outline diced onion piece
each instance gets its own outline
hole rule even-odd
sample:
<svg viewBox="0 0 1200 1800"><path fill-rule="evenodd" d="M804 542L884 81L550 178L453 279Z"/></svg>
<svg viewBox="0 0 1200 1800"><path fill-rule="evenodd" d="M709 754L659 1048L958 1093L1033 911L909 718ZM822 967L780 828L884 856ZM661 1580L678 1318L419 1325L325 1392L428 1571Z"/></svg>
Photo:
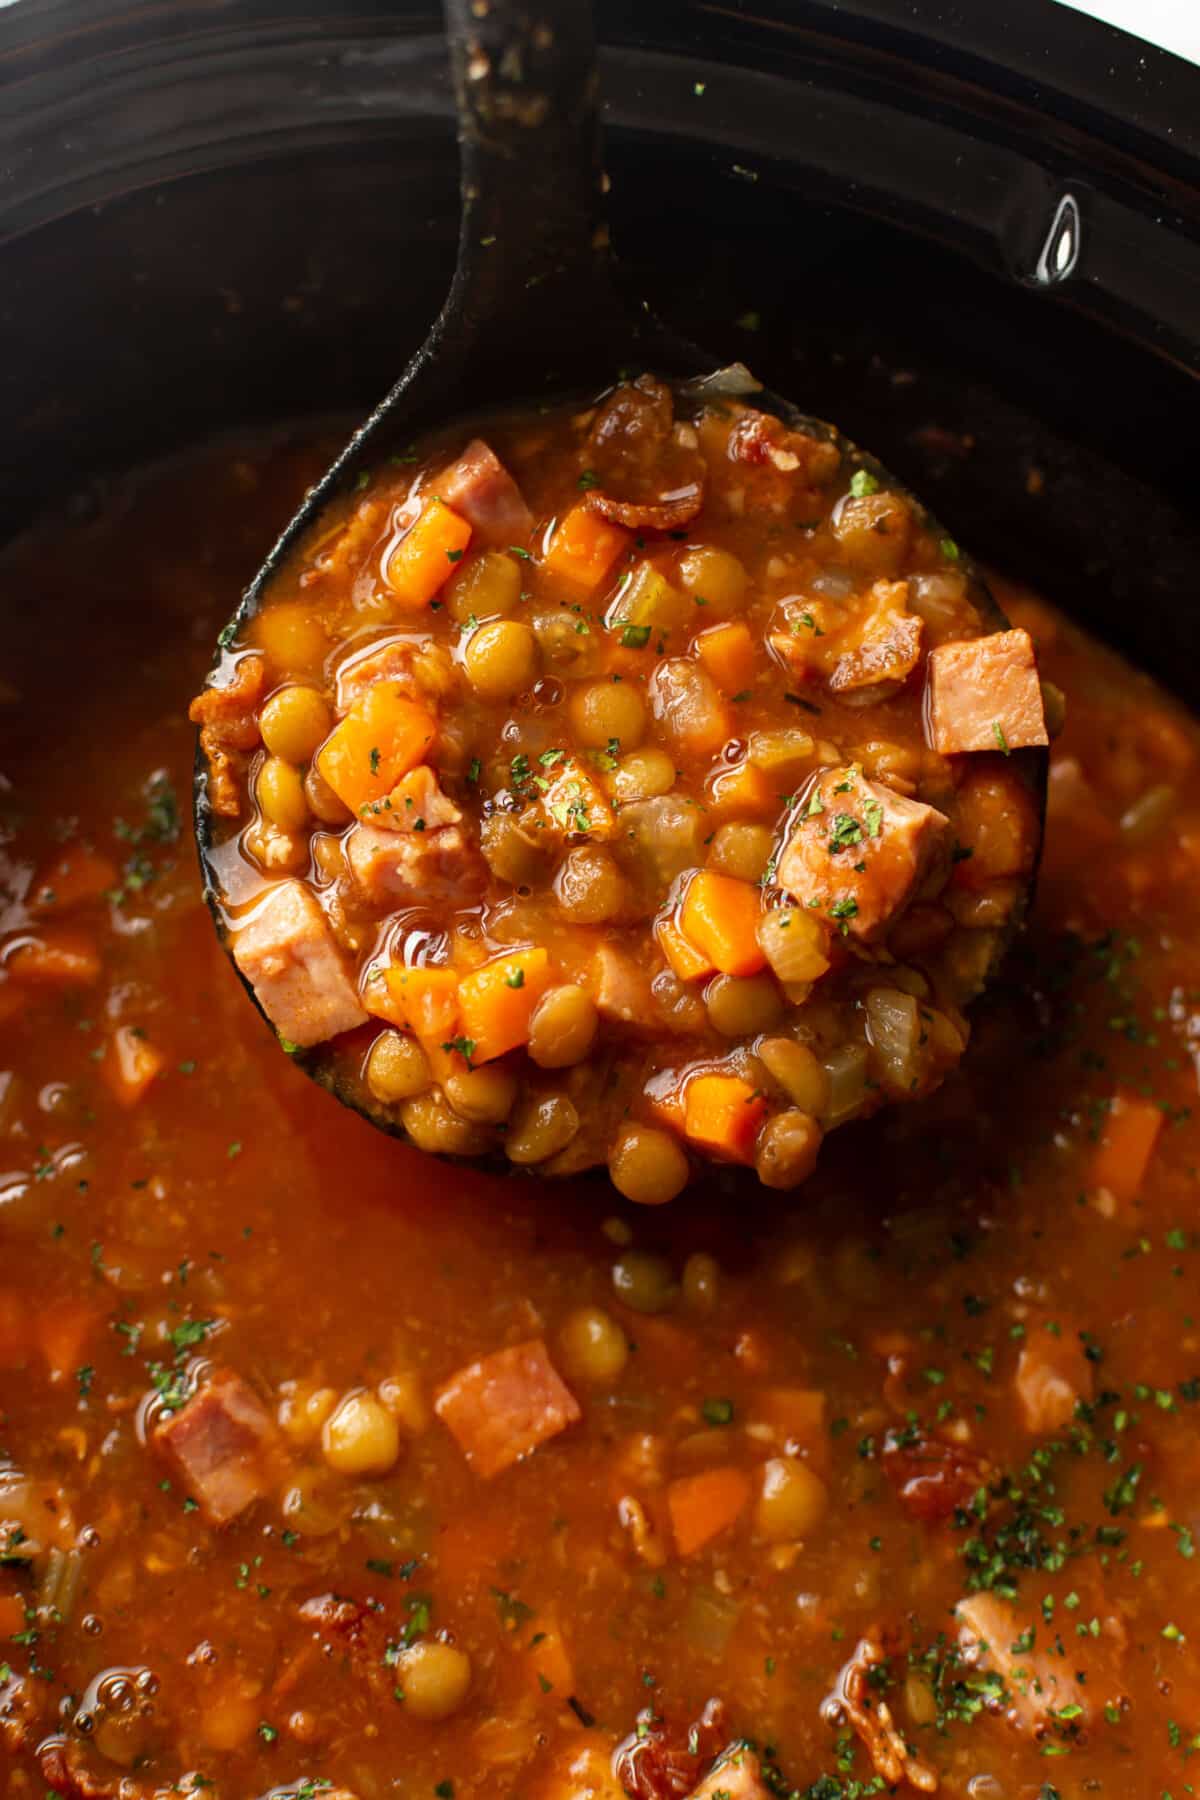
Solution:
<svg viewBox="0 0 1200 1800"><path fill-rule="evenodd" d="M869 1040L874 1052L879 1077L890 1092L899 1096L913 1092L920 1083L922 1059L921 1050L922 1033L919 1004L915 997L897 988L877 987L868 992L866 1004Z"/></svg>
<svg viewBox="0 0 1200 1800"><path fill-rule="evenodd" d="M829 1096L822 1122L827 1130L839 1125L855 1115L861 1109L866 1093L868 1052L864 1044L845 1044L827 1055L823 1060L829 1083Z"/></svg>
<svg viewBox="0 0 1200 1800"><path fill-rule="evenodd" d="M763 914L757 928L758 942L776 977L785 983L811 983L825 973L830 965L825 953L828 941L826 928L812 912L800 907L777 907Z"/></svg>

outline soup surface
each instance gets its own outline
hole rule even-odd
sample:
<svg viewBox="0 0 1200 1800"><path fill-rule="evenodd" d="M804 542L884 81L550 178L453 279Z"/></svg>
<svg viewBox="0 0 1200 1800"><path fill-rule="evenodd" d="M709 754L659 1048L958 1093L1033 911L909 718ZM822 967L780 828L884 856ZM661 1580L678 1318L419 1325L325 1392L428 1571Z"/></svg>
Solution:
<svg viewBox="0 0 1200 1800"><path fill-rule="evenodd" d="M456 429L370 470L318 520L242 630L223 634L226 656L193 708L207 760L204 794L215 830L210 862L239 967L280 1036L373 1115L429 1151L491 1156L560 1176L603 1162L626 1198L669 1201L708 1160L752 1164L764 1185L788 1190L808 1178L828 1128L933 1090L967 1044L964 1012L1024 908L1037 850L1046 725L1032 639L1004 623L954 542L853 453L732 399L700 400L644 374L583 408L546 408Z"/></svg>
<svg viewBox="0 0 1200 1800"><path fill-rule="evenodd" d="M715 1170L660 1212L625 1205L602 1180L553 1184L444 1166L381 1134L311 1086L248 1004L202 906L186 821L193 741L185 710L239 587L331 446L225 449L119 489L17 549L2 568L8 650L1 713L3 935L0 946L0 1785L6 1800L111 1796L512 1796L849 1800L893 1789L973 1800L1174 1800L1193 1791L1200 1723L1197 1659L1200 1371L1195 1095L1200 1049L1198 730L1160 692L1027 593L999 590L1072 707L1054 754L1049 842L1035 919L978 1015L971 1053L932 1098L838 1134L799 1195L765 1194L745 1172Z"/></svg>

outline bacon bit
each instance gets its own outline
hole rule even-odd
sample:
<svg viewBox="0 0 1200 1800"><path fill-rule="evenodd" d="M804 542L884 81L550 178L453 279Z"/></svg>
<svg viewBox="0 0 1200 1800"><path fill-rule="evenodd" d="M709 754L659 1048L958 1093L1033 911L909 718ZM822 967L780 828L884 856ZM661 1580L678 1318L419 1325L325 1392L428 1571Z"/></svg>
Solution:
<svg viewBox="0 0 1200 1800"><path fill-rule="evenodd" d="M708 466L697 450L676 438L673 431L673 401L669 390L653 376L645 375L615 390L593 418L586 443L588 458L601 485L586 493L584 504L587 511L631 529L671 530L691 522L703 507Z"/></svg>
<svg viewBox="0 0 1200 1800"><path fill-rule="evenodd" d="M876 1638L861 1638L853 1655L840 1672L835 1690L827 1697L821 1708L824 1721L836 1728L848 1724L863 1743L879 1776L891 1789L906 1781L921 1793L936 1793L939 1783L937 1773L910 1752L886 1702L870 1688L870 1670L886 1661L884 1649Z"/></svg>
<svg viewBox="0 0 1200 1800"><path fill-rule="evenodd" d="M590 491L584 502L587 509L611 523L619 524L633 530L650 529L669 531L690 523L703 508L706 477L706 469L701 463L693 477L668 492L659 494L658 499L632 501L622 500L602 490Z"/></svg>
<svg viewBox="0 0 1200 1800"><path fill-rule="evenodd" d="M889 1434L884 1446L882 1465L902 1507L912 1518L924 1524L941 1524L970 1503L973 1497L991 1478L991 1468L985 1461L953 1444L921 1436L914 1443L907 1433Z"/></svg>
<svg viewBox="0 0 1200 1800"><path fill-rule="evenodd" d="M390 1630L385 1616L372 1610L370 1606L326 1592L302 1602L297 1609L300 1618L313 1627L315 1638L327 1656L338 1652L346 1658L355 1677L364 1680L373 1696L379 1700L389 1699L396 1679L384 1659Z"/></svg>
<svg viewBox="0 0 1200 1800"><path fill-rule="evenodd" d="M790 474L802 469L806 482L818 484L829 480L838 467L841 457L834 444L802 432L790 430L777 418L750 408L744 410L729 434L728 453L731 460L751 466L770 465L779 472Z"/></svg>
<svg viewBox="0 0 1200 1800"><path fill-rule="evenodd" d="M631 1800L681 1800L695 1790L704 1769L711 1763L725 1743L727 1730L724 1703L718 1699L709 1699L698 1718L685 1732L673 1731L650 1711L640 1715L636 1730L619 1744L613 1756L614 1773Z"/></svg>
<svg viewBox="0 0 1200 1800"><path fill-rule="evenodd" d="M266 664L260 656L244 656L237 662L229 683L207 687L189 706L189 719L200 726L200 746L209 763L209 804L220 816L237 817L240 812L246 754L255 749L261 740L256 711L266 683Z"/></svg>

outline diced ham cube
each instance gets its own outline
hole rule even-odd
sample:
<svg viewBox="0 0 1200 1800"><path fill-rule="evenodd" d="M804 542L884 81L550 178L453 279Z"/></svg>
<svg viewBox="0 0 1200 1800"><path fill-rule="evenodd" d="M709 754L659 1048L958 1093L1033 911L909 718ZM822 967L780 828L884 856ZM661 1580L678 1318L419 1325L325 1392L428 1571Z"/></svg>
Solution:
<svg viewBox="0 0 1200 1800"><path fill-rule="evenodd" d="M653 1030L656 1020L648 973L625 952L610 944L603 944L593 955L589 969L588 985L595 1005L601 1016L627 1026L640 1024Z"/></svg>
<svg viewBox="0 0 1200 1800"><path fill-rule="evenodd" d="M859 628L839 644L839 654L828 679L829 689L851 705L871 705L894 694L916 667L920 653L924 621L907 610L908 582L881 580L872 589L872 608Z"/></svg>
<svg viewBox="0 0 1200 1800"><path fill-rule="evenodd" d="M501 1350L461 1369L444 1384L435 1396L434 1408L461 1447L472 1470L486 1479L492 1477L526 1456L581 1418L580 1408L550 1362L544 1342L539 1339Z"/></svg>
<svg viewBox="0 0 1200 1800"><path fill-rule="evenodd" d="M939 864L948 846L949 819L933 808L865 778L855 767L841 766L823 771L801 796L777 869L777 883L800 902L865 942L875 938L908 903Z"/></svg>
<svg viewBox="0 0 1200 1800"><path fill-rule="evenodd" d="M1008 750L1049 744L1032 639L1024 629L1015 629L966 641L943 644L933 649L928 658L925 714L928 741L939 754Z"/></svg>
<svg viewBox="0 0 1200 1800"><path fill-rule="evenodd" d="M1052 1334L1036 1324L1029 1329L1018 1360L1015 1382L1016 1395L1025 1429L1032 1434L1043 1436L1059 1431L1073 1420L1078 1402L1091 1399L1094 1392L1093 1368L1078 1334L1065 1328Z"/></svg>
<svg viewBox="0 0 1200 1800"><path fill-rule="evenodd" d="M1067 1656L1055 1649L1053 1634L1043 1629L1047 1647L1040 1646L1038 1625L1019 1617L1007 1603L990 1593L978 1593L958 1602L959 1645L969 1662L1003 1678L1010 1719L1022 1729L1040 1734L1067 1710L1067 1721L1085 1730L1103 1696L1079 1678L1080 1649L1075 1643Z"/></svg>
<svg viewBox="0 0 1200 1800"><path fill-rule="evenodd" d="M356 825L345 838L345 856L355 879L371 903L381 906L421 906L432 909L469 905L481 891L485 870L479 855L459 826L449 825L433 830L400 830L365 824Z"/></svg>
<svg viewBox="0 0 1200 1800"><path fill-rule="evenodd" d="M770 1792L762 1777L761 1764L756 1754L745 1745L740 1743L732 1746L722 1754L707 1776L692 1791L686 1800L770 1800Z"/></svg>
<svg viewBox="0 0 1200 1800"><path fill-rule="evenodd" d="M455 511L467 519L479 539L490 544L524 546L533 526L533 518L514 479L484 440L474 438L455 463L441 474L433 484L434 491Z"/></svg>
<svg viewBox="0 0 1200 1800"><path fill-rule="evenodd" d="M336 706L339 714L345 714L373 684L383 680L404 682L416 689L412 681L413 657L422 644L431 640L410 636L391 638L359 651L339 664L336 676Z"/></svg>
<svg viewBox="0 0 1200 1800"><path fill-rule="evenodd" d="M436 833L444 827L460 824L462 812L443 791L433 770L424 764L405 774L383 801L369 805L367 815L370 823L386 830L402 832Z"/></svg>
<svg viewBox="0 0 1200 1800"><path fill-rule="evenodd" d="M208 1522L220 1526L234 1519L273 1488L277 1451L274 1426L266 1409L241 1377L229 1370L221 1370L153 1433L155 1446L173 1465L188 1494L196 1500Z"/></svg>
<svg viewBox="0 0 1200 1800"><path fill-rule="evenodd" d="M274 887L248 923L237 931L233 943L234 960L279 1034L298 1046L307 1047L359 1026L367 1019L330 926L318 902L301 881L286 881Z"/></svg>

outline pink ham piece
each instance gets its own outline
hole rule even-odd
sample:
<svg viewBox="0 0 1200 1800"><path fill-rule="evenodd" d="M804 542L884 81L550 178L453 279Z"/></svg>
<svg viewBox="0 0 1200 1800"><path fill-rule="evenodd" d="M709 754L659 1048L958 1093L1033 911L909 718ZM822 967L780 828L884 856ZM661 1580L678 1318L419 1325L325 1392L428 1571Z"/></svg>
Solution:
<svg viewBox="0 0 1200 1800"><path fill-rule="evenodd" d="M222 1369L154 1432L154 1446L171 1462L184 1489L198 1504L208 1522L219 1527L233 1520L273 1488L277 1451L274 1424L258 1397L236 1373Z"/></svg>
<svg viewBox="0 0 1200 1800"><path fill-rule="evenodd" d="M790 834L778 861L777 882L799 902L862 941L874 940L913 897L947 850L950 821L933 807L901 796L885 786L866 779L855 766L842 766L824 770L805 791L793 813Z"/></svg>
<svg viewBox="0 0 1200 1800"><path fill-rule="evenodd" d="M1024 629L1015 629L970 640L938 645L928 657L925 702L926 736L932 748L942 755L975 752L1001 752L1049 744L1032 639Z"/></svg>
<svg viewBox="0 0 1200 1800"><path fill-rule="evenodd" d="M351 872L369 902L394 909L420 906L436 910L469 905L481 892L486 871L475 848L458 825L445 825L436 829L405 829L362 823L350 830L345 841L345 856Z"/></svg>
<svg viewBox="0 0 1200 1800"><path fill-rule="evenodd" d="M299 1046L311 1046L363 1024L367 1019L331 928L318 902L303 883L294 879L275 885L248 923L235 933L232 957L280 1036Z"/></svg>
<svg viewBox="0 0 1200 1800"><path fill-rule="evenodd" d="M402 637L393 637L359 651L339 664L336 676L336 706L339 714L344 714L378 681L386 680L400 682L416 697L416 685L411 674L416 653L432 638L409 635Z"/></svg>
<svg viewBox="0 0 1200 1800"><path fill-rule="evenodd" d="M959 1602L954 1613L959 1626L959 1646L967 1663L998 1675L1004 1684L1009 1719L1018 1729L1041 1734L1066 1715L1066 1722L1085 1730L1105 1698L1109 1697L1096 1678L1098 1671L1083 1672L1080 1664L1085 1655L1090 1663L1104 1654L1089 1643L1085 1652L1072 1634L1071 1649L1065 1654L1056 1648L1053 1633L1031 1618L1019 1616L1007 1602L990 1593L977 1593Z"/></svg>
<svg viewBox="0 0 1200 1800"><path fill-rule="evenodd" d="M434 1409L460 1445L473 1472L487 1479L498 1474L580 1419L580 1408L550 1362L544 1342L538 1338L497 1352L461 1369L442 1386L434 1398Z"/></svg>
<svg viewBox="0 0 1200 1800"><path fill-rule="evenodd" d="M434 492L468 521L477 537L486 544L524 546L533 526L533 518L514 479L484 440L478 438L471 441L458 459L432 485Z"/></svg>
<svg viewBox="0 0 1200 1800"><path fill-rule="evenodd" d="M1044 1323L1031 1324L1018 1360L1015 1382L1015 1392L1024 1428L1033 1435L1043 1436L1058 1432L1073 1421L1079 1402L1091 1400L1094 1393L1094 1370L1077 1333L1061 1325L1056 1332L1046 1331Z"/></svg>

